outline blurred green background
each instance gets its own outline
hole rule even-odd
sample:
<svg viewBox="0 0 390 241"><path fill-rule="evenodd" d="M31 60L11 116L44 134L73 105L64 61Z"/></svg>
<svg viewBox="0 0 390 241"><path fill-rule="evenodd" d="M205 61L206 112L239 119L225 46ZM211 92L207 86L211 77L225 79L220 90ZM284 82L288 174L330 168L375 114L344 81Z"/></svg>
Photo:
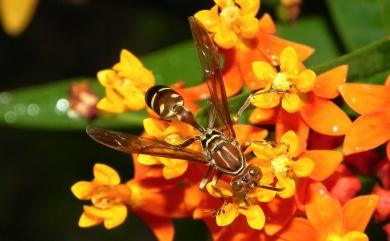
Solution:
<svg viewBox="0 0 390 241"><path fill-rule="evenodd" d="M94 77L97 71L110 67L118 61L120 49L125 48L140 56L191 39L187 21L187 17L202 9L211 8L212 0L110 1L86 0L57 0L47 1L41 0L31 24L20 37L12 38L0 31L0 68L2 72L0 92L6 90L46 83L54 83L59 80L82 76ZM98 162L105 163L116 168L124 181L132 177L132 167L129 157L98 145L88 138L83 130L64 131L20 128L10 125L2 125L0 139L0 208L0 240L24 241L29 240L45 241L108 240L155 240L146 225L134 215L130 215L126 222L118 228L108 231L101 226L85 229L78 228L77 223L84 203L76 199L70 191L71 185L80 180L90 180L92 176L92 166ZM278 33L289 39L312 45L318 51L306 64L316 65L363 46L385 35L390 20L376 15L377 9L371 9L370 0L344 1L311 1L307 0L303 3L301 16L296 24L283 24L278 27ZM189 220L177 220L176 240L205 240L210 239L205 226L200 222ZM275 7L278 0L263 1L260 13L269 12L275 17L277 11ZM367 12L372 11L372 15L368 14L362 23L356 22L362 9ZM373 26L381 26L379 30L374 29L364 35L368 23L368 30ZM360 3L361 9L354 11L350 5ZM139 129L129 128L127 132L139 132ZM376 1L385 3L386 8L390 6L387 1ZM345 15L345 9L353 13Z"/></svg>

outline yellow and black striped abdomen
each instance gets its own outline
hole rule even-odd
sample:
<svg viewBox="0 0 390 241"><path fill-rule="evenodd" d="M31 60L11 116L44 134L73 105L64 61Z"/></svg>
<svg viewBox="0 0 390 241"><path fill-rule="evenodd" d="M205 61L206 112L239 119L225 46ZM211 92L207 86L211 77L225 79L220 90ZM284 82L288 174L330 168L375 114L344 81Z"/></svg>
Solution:
<svg viewBox="0 0 390 241"><path fill-rule="evenodd" d="M160 85L151 87L146 93L145 100L147 105L162 118L166 119L170 119L176 116L174 110L177 106L183 106L184 102L183 97L175 91L169 87Z"/></svg>

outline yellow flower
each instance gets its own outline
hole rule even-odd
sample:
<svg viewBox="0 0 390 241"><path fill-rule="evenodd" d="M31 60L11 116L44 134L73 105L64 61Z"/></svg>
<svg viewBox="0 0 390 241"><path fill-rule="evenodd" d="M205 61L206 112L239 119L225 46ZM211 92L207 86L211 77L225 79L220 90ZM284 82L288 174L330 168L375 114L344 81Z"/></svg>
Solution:
<svg viewBox="0 0 390 241"><path fill-rule="evenodd" d="M84 211L79 220L79 227L88 227L104 223L105 228L110 229L116 227L124 222L127 216L127 209L126 204L130 204L132 196L130 188L124 184L120 184L120 178L117 172L107 165L101 164L95 164L93 170L94 178L91 182L87 181L79 181L71 187L71 190L76 197L81 200L91 200L93 206L83 206Z"/></svg>
<svg viewBox="0 0 390 241"><path fill-rule="evenodd" d="M241 208L239 204L234 201L230 203L228 202L223 204L223 205L216 215L216 222L218 226L225 226L229 225L241 214L245 216L249 226L254 229L260 230L264 227L265 221L265 215L262 209L259 205L250 203L247 208ZM222 180L220 180L217 186L221 192L224 198L229 197L234 199L233 194L231 190L230 185ZM206 187L209 193L213 196L217 198L221 198L221 194L219 193L213 188L211 183L208 183Z"/></svg>
<svg viewBox="0 0 390 241"><path fill-rule="evenodd" d="M121 50L120 62L114 65L112 69L108 69L100 71L97 74L98 79L105 88L106 95L96 106L101 110L116 113L121 113L130 110L139 110L145 107L145 102L144 100L146 91L155 84L155 79L151 71L145 68L138 58L136 58L133 54L126 50Z"/></svg>
<svg viewBox="0 0 390 241"><path fill-rule="evenodd" d="M150 118L146 118L143 122L146 134L153 137L164 140L170 144L176 145L180 144L188 138L189 138L198 134L193 127L178 120L174 119L170 122ZM187 170L188 164L187 160L168 158L140 154L137 159L141 164L148 165L164 165L163 174L166 179L171 179L180 176ZM194 143L188 147L200 151L201 149L200 143Z"/></svg>
<svg viewBox="0 0 390 241"><path fill-rule="evenodd" d="M256 16L260 6L260 0L214 0L216 5L209 10L201 10L194 15L204 26L208 31L214 34L213 38L216 44L221 48L228 49L233 47L243 40L254 38L260 26L259 21Z"/></svg>
<svg viewBox="0 0 390 241"><path fill-rule="evenodd" d="M282 108L291 113L297 112L302 106L302 94L311 91L315 85L316 74L311 69L300 70L301 63L299 63L297 54L292 47L287 47L282 52L280 56L280 72L277 72L269 63L262 61L256 61L252 63L252 68L255 75L263 84L264 88L261 90L255 93L251 103L257 107L269 109L279 105L280 101L282 102Z"/></svg>
<svg viewBox="0 0 390 241"><path fill-rule="evenodd" d="M295 160L298 153L299 144L297 135L292 131L288 131L281 137L280 144L274 147L270 145L263 145L253 144L252 147L257 160L263 164L263 173L268 173L267 182L272 183L275 176L277 180L276 187L283 190L276 193L283 198L288 198L294 195L296 186L295 179L297 177L306 177L310 175L314 167L314 163L310 158L304 157Z"/></svg>
<svg viewBox="0 0 390 241"><path fill-rule="evenodd" d="M30 22L33 16L39 0L0 0L0 10L1 22L6 33L11 36L15 37L21 34Z"/></svg>

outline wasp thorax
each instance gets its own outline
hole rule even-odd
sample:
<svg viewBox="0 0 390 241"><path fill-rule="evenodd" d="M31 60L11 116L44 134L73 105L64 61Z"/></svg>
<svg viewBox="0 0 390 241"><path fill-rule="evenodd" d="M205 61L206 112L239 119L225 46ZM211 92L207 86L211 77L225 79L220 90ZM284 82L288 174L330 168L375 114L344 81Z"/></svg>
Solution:
<svg viewBox="0 0 390 241"><path fill-rule="evenodd" d="M166 119L172 119L175 115L175 108L184 106L184 101L182 96L175 91L169 87L165 86L158 85L152 87L146 92L145 96L145 100L148 107L158 114L161 118Z"/></svg>
<svg viewBox="0 0 390 241"><path fill-rule="evenodd" d="M262 173L259 167L251 165L249 165L243 172L241 175L233 179L231 184L234 193L247 193L251 190L257 186L257 182L261 179Z"/></svg>

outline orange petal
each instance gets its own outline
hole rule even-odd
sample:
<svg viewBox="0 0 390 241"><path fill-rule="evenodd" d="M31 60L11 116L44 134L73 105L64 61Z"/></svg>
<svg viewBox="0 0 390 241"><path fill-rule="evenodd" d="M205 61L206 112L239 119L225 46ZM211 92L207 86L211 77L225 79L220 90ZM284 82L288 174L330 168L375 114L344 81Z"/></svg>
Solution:
<svg viewBox="0 0 390 241"><path fill-rule="evenodd" d="M236 134L237 140L240 144L244 144L246 142L253 140L262 140L268 135L268 131L265 129L250 125L238 124L233 125L233 127Z"/></svg>
<svg viewBox="0 0 390 241"><path fill-rule="evenodd" d="M246 75L253 75L251 69L249 68L251 62L244 64L249 67L244 70L240 69L240 65L241 61L245 61L245 59L243 60L238 57L239 55L237 54L235 49L231 49L227 50L222 50L221 52L224 57L224 64L222 72L226 92L228 97L236 94L240 91L243 86L244 82L243 80L247 80ZM209 91L207 87L207 95L209 95Z"/></svg>
<svg viewBox="0 0 390 241"><path fill-rule="evenodd" d="M275 24L271 16L267 13L266 13L259 19L260 29L261 31L266 32L272 34L274 34L276 30Z"/></svg>
<svg viewBox="0 0 390 241"><path fill-rule="evenodd" d="M104 164L98 163L94 165L93 170L94 175L95 179L94 180L100 184L107 185L116 185L120 184L120 178L117 172L112 168Z"/></svg>
<svg viewBox="0 0 390 241"><path fill-rule="evenodd" d="M332 198L322 183L314 183L310 185L309 191L310 199L306 203L305 207L307 216L310 222L317 230L321 230L322 233L328 233L337 232L342 230L342 211L341 207L339 203L336 199Z"/></svg>
<svg viewBox="0 0 390 241"><path fill-rule="evenodd" d="M154 234L158 241L173 241L175 231L174 228L173 224L170 218L167 218L161 217L144 212L141 212L137 211L137 215L147 224Z"/></svg>
<svg viewBox="0 0 390 241"><path fill-rule="evenodd" d="M390 107L389 109L380 111L365 115L361 116L355 120L350 131L346 134L344 142L344 146L343 150L346 155L350 154L363 151L369 150L378 146L384 143L390 139Z"/></svg>
<svg viewBox="0 0 390 241"><path fill-rule="evenodd" d="M313 241L318 240L317 237L317 232L307 219L301 218L293 218L286 228L282 230L279 237L283 240L286 241Z"/></svg>
<svg viewBox="0 0 390 241"><path fill-rule="evenodd" d="M255 108L250 115L249 120L250 123L257 124L274 124L275 122L277 111L277 109L273 108L271 109Z"/></svg>
<svg viewBox="0 0 390 241"><path fill-rule="evenodd" d="M390 86L390 75L389 75L386 80L385 82L385 86Z"/></svg>
<svg viewBox="0 0 390 241"><path fill-rule="evenodd" d="M280 140L281 136L285 133L290 130L294 131L298 137L299 141L299 149L296 154L303 152L302 151L306 149L307 137L308 139L309 132L309 128L305 122L304 122L299 113L288 113L284 110L280 110L276 121L276 140Z"/></svg>
<svg viewBox="0 0 390 241"><path fill-rule="evenodd" d="M343 159L343 155L339 152L338 151L324 150L309 150L305 152L304 152L302 156L309 157L314 163L314 168L310 176L310 178L311 178L317 181L321 181L325 179L331 175L337 168Z"/></svg>
<svg viewBox="0 0 390 241"><path fill-rule="evenodd" d="M209 95L209 90L206 82L198 85L185 88L174 88L174 90L178 92L184 99L187 104L187 101L199 101L204 99L208 97Z"/></svg>
<svg viewBox="0 0 390 241"><path fill-rule="evenodd" d="M309 127L318 132L323 134L336 136L339 135L344 135L351 127L352 122L351 121L345 112L332 102L326 99L310 95L303 106L300 111L302 117L309 126Z"/></svg>
<svg viewBox="0 0 390 241"><path fill-rule="evenodd" d="M318 96L329 99L333 99L337 97L339 95L339 91L338 89L339 85L345 82L347 77L348 67L348 65L343 65L336 67L324 73L319 75L316 80L315 86L313 90L314 93Z"/></svg>
<svg viewBox="0 0 390 241"><path fill-rule="evenodd" d="M357 231L364 232L365 229L375 209L379 199L377 195L363 195L365 196L360 196L352 199L347 202L344 206L342 210L344 220L344 230L349 231Z"/></svg>
<svg viewBox="0 0 390 241"><path fill-rule="evenodd" d="M390 108L390 86L385 86L369 84L345 83L339 86L339 90L343 98L350 108L360 114L365 114L385 108Z"/></svg>
<svg viewBox="0 0 390 241"><path fill-rule="evenodd" d="M275 198L272 202L266 203L263 207L264 212L267 218L267 220L264 227L265 233L269 235L273 235L281 230L291 219L296 211L296 204L294 198L284 199L279 198ZM284 215L279 215L282 213Z"/></svg>

